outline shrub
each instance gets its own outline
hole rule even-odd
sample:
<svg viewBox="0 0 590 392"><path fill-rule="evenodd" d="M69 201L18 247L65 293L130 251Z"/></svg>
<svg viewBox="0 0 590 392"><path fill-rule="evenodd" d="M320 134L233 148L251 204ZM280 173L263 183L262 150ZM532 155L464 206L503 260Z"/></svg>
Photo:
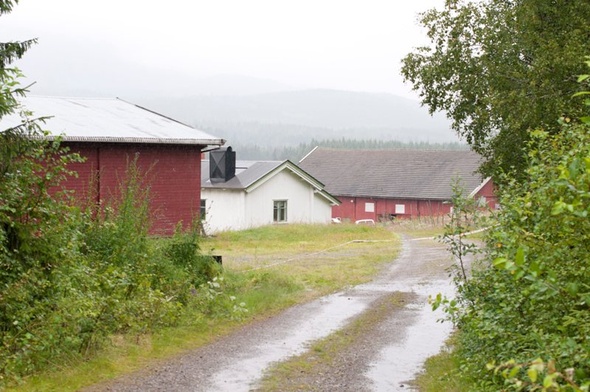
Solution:
<svg viewBox="0 0 590 392"><path fill-rule="evenodd" d="M561 133L554 135L541 131L532 131L527 156L527 170L523 174L524 182L507 177L503 179L500 200L502 208L487 238L484 263L467 279L460 279L456 299L450 301L437 296L434 306L444 305L447 312L458 328L456 351L460 360L459 370L466 380L476 380L472 389L484 391L508 390L521 391L590 391L590 288L590 172L590 115L579 119L561 118ZM590 74L578 77L579 82L590 83ZM575 95L586 97L590 95L590 90ZM590 98L584 102L590 108ZM590 68L590 56L586 62Z"/></svg>
<svg viewBox="0 0 590 392"><path fill-rule="evenodd" d="M65 166L67 160L60 158L54 168L52 161L60 151L57 144L39 141L24 135L18 141L21 146L30 146L32 156L25 155L16 160L20 165L5 176L13 182L0 182L0 273L0 387L46 367L89 357L109 343L112 334L134 334L149 333L165 326L171 326L190 319L189 314L205 313L219 317L236 318L244 309L221 285L220 269L213 259L200 253L197 231L183 232L179 229L172 239L149 239L149 186L143 182L144 174L138 170L135 160L129 162L125 177L121 180L119 198L104 206L91 206L82 212L69 206L67 198L57 198L49 193L46 177L36 178L50 169L57 173L67 173Z"/></svg>
<svg viewBox="0 0 590 392"><path fill-rule="evenodd" d="M590 386L590 270L590 157L590 125L583 123L570 124L563 122L560 135L552 135L539 131L533 133L528 156L528 168L525 174L527 181L523 183L507 179L500 198L502 211L498 216L497 225L487 239L487 256L492 267L474 271L472 278L466 281L457 298L459 306L455 319L460 330L459 345L463 368L479 381L478 390L496 390L507 387L516 390L540 390L587 391Z"/></svg>
<svg viewBox="0 0 590 392"><path fill-rule="evenodd" d="M172 239L167 244L164 251L165 255L171 260L174 265L187 273L191 278L191 282L195 287L212 280L220 274L221 270L221 266L216 262L212 256L201 254L199 242L199 229L198 222L197 221L189 232L182 232L182 225L179 224Z"/></svg>

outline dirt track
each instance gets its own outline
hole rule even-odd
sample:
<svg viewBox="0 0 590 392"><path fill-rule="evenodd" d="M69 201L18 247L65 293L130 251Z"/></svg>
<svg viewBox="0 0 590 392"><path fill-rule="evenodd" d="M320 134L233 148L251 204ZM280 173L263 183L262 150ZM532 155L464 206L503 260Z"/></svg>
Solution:
<svg viewBox="0 0 590 392"><path fill-rule="evenodd" d="M312 342L349 327L355 322L361 323L362 333L352 335L350 344L334 355L330 362L282 380L280 386L272 389L282 391L404 391L413 390L409 383L420 370L425 359L437 353L450 331L449 323L436 323L441 314L432 312L427 302L428 296L439 292L448 293L452 290L446 269L451 265L450 257L441 244L429 239L411 239L405 238L400 256L389 264L372 282L301 305L293 307L272 318L246 326L233 334L158 367L136 373L112 382L94 386L86 391L263 391L260 381L273 364L306 352ZM387 301L393 294L401 301L395 306ZM365 322L363 317L372 312L378 315Z"/></svg>

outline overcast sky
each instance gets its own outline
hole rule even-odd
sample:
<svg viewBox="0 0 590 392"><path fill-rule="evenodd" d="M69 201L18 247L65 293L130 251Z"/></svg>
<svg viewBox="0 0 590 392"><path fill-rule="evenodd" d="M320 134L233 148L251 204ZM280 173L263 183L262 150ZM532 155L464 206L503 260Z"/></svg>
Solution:
<svg viewBox="0 0 590 392"><path fill-rule="evenodd" d="M401 58L414 48L426 42L425 33L417 24L417 14L430 8L443 6L445 0L418 0L408 1L382 0L169 0L165 1L143 0L21 0L12 13L0 17L0 42L38 37L39 41L17 65L28 77L37 82L31 92L53 94L72 93L120 96L136 93L187 94L195 80L218 75L238 75L271 80L296 88L322 88L374 92L386 92L417 99L409 85L405 86L399 73Z"/></svg>

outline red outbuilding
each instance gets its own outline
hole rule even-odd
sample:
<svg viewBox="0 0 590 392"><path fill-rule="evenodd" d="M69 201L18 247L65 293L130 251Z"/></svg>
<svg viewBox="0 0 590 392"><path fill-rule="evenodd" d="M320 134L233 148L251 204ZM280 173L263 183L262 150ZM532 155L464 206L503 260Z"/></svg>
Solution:
<svg viewBox="0 0 590 392"><path fill-rule="evenodd" d="M477 173L482 158L470 150L344 150L321 148L316 148L299 162L299 166L325 184L325 189L340 200L341 204L332 208L332 217L355 222L361 220L385 221L397 218L414 218L447 215L452 207L450 201L453 193L451 185L454 179L458 179L466 195L486 202L491 209L497 208L493 182Z"/></svg>
<svg viewBox="0 0 590 392"><path fill-rule="evenodd" d="M117 194L119 182L123 181L128 163L137 158L138 169L145 175L145 184L150 187L150 211L153 219L152 234L170 235L178 223L188 226L200 212L201 186L201 155L204 150L221 146L225 141L167 117L119 99L98 99L29 96L21 100L22 107L33 112L33 117L47 117L42 127L50 133L50 137L61 136L63 145L69 147L71 152L78 152L86 161L74 164L69 167L78 173L77 178L69 178L65 184L66 188L74 190L77 198L82 201L92 198L96 203L104 203ZM16 125L21 120L17 114L3 117L1 125L5 128Z"/></svg>

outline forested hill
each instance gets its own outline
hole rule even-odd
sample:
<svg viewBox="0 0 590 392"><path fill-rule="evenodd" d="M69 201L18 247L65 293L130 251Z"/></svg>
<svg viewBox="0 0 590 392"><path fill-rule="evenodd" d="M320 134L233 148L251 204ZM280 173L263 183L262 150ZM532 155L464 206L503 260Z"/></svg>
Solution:
<svg viewBox="0 0 590 392"><path fill-rule="evenodd" d="M238 159L251 160L261 159L268 160L283 160L288 159L295 163L299 162L302 158L316 147L324 147L338 149L359 150L415 149L460 150L469 149L468 145L455 142L438 143L420 142L403 142L397 141L345 139L327 139L319 140L313 139L309 142L291 146L286 146L268 147L248 144L242 145L232 145L232 147L237 153Z"/></svg>
<svg viewBox="0 0 590 392"><path fill-rule="evenodd" d="M174 98L155 98L139 100L139 104L223 138L237 150L265 152L261 156L239 156L244 159L271 159L268 153L280 149L287 149L316 140L367 140L410 143L450 143L459 141L443 115L431 116L418 102L395 95L331 90L301 90L237 96L205 95Z"/></svg>

